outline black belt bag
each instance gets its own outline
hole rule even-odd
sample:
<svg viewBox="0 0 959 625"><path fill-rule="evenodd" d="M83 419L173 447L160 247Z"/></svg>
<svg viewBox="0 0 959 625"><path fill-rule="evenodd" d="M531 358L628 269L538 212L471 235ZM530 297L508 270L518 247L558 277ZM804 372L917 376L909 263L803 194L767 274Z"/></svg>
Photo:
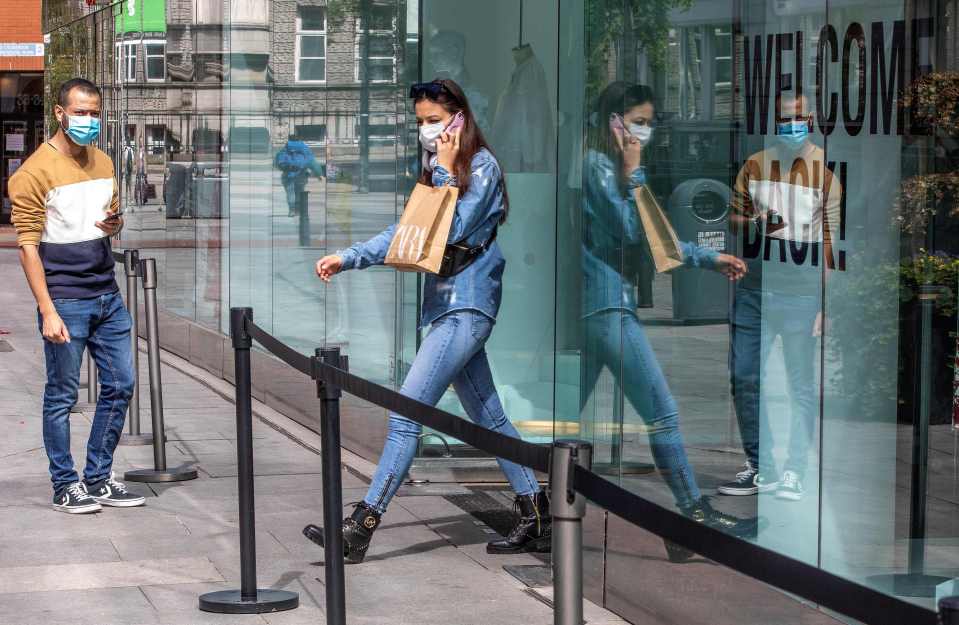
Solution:
<svg viewBox="0 0 959 625"><path fill-rule="evenodd" d="M480 246L472 247L468 247L457 244L448 244L445 249L441 266L438 275L441 277L450 277L456 275L468 267L484 252L492 245L496 238L498 229L494 228L493 232L487 241Z"/></svg>

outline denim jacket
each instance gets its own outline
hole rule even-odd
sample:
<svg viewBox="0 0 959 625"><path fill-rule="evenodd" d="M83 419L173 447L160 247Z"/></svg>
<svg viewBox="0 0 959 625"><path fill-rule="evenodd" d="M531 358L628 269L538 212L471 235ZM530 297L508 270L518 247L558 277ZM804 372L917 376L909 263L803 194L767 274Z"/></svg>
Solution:
<svg viewBox="0 0 959 625"><path fill-rule="evenodd" d="M431 273L426 275L424 288L421 326L426 327L441 316L452 311L468 309L479 311L495 320L500 305L502 292L501 282L506 260L495 242L468 267L454 276L443 278ZM481 245L489 239L504 211L502 173L498 163L489 151L482 149L474 155L471 164L471 177L469 190L458 198L448 241L472 247ZM342 269L360 269L383 264L396 228L395 224L366 242L356 244L338 253L343 259ZM445 168L436 165L432 173L432 186L444 186L452 175Z"/></svg>
<svg viewBox="0 0 959 625"><path fill-rule="evenodd" d="M636 278L632 272L624 272L623 267L629 253L638 253L646 243L642 225L632 192L646 181L645 167L639 167L631 173L624 192L613 162L606 154L589 149L584 164L585 192L583 250L584 289L583 315L587 316L604 310L621 309L635 312L637 307ZM714 268L719 252L681 241L680 245L686 267Z"/></svg>

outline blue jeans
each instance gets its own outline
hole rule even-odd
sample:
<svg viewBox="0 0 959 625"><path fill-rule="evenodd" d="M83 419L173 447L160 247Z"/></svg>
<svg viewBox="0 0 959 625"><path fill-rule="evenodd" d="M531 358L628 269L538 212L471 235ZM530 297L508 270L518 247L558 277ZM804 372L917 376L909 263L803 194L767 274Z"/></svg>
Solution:
<svg viewBox="0 0 959 625"><path fill-rule="evenodd" d="M282 180L282 184L286 193L289 212L297 212L299 208L298 201L298 196L305 190L306 182L306 177L298 178L292 178L288 179L284 177Z"/></svg>
<svg viewBox="0 0 959 625"><path fill-rule="evenodd" d="M768 420L761 418L761 391L762 363L768 360L772 346L777 336L781 338L790 402L790 437L784 470L793 471L803 476L808 466L808 453L814 431L818 402L815 379L815 364L817 339L812 333L818 309L818 298L811 296L771 293L744 287L735 290L731 354L732 390L744 450L749 461L755 468L775 473L777 468L772 454L773 442Z"/></svg>
<svg viewBox="0 0 959 625"><path fill-rule="evenodd" d="M586 347L584 355L584 376L582 396L585 400L591 393L604 366L611 371L620 389L647 426L654 461L679 506L688 506L702 498L693 471L689 463L679 425L678 409L652 347L638 318L632 312L614 309L591 314L586 319Z"/></svg>
<svg viewBox="0 0 959 625"><path fill-rule="evenodd" d="M54 491L58 493L71 484L79 481L70 449L70 409L77 401L82 357L85 349L89 349L97 367L100 384L100 392L88 442L84 478L87 484L95 487L110 477L114 452L123 429L128 403L133 394L134 376L131 343L131 318L118 292L84 299L56 299L52 302L69 331L71 342L59 344L44 340L47 379L43 401L43 435Z"/></svg>
<svg viewBox="0 0 959 625"><path fill-rule="evenodd" d="M471 421L491 430L519 438L519 434L505 414L495 388L485 350L485 344L492 330L493 320L476 310L461 310L448 313L434 321L414 360L401 389L401 394L435 406L451 383ZM376 471L364 502L382 514L411 467L422 429L421 424L391 412L387 439ZM532 470L499 458L499 464L517 495L532 495L540 490Z"/></svg>

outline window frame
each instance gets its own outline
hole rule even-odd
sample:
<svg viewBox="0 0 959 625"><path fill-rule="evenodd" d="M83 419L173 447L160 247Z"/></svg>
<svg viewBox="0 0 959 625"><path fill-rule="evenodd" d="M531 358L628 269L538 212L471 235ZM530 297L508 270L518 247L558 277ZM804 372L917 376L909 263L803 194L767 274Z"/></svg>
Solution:
<svg viewBox="0 0 959 625"><path fill-rule="evenodd" d="M324 6L314 6L298 4L295 20L294 82L301 84L326 84L328 75L328 18L328 8ZM322 57L309 56L304 58L301 54L301 43L304 36L322 36L324 41ZM323 13L323 30L305 30L302 26L301 9L321 9ZM300 77L300 64L302 60L320 60L324 61L323 79L305 79Z"/></svg>
<svg viewBox="0 0 959 625"><path fill-rule="evenodd" d="M155 83L166 82L166 70L167 62L166 57L167 47L167 43L165 39L146 39L141 41L144 58L144 76L145 82ZM150 78L149 73L149 59L158 57L162 59L162 68L161 77L157 78ZM162 45L162 52L160 55L152 54L148 54L147 45Z"/></svg>
<svg viewBox="0 0 959 625"><path fill-rule="evenodd" d="M137 63L139 55L138 48L140 44L140 39L133 41L119 41L115 44L118 51L116 55L117 63L116 71L118 82L127 83L133 83L137 82ZM127 52L131 49L133 50L132 56ZM130 70L132 67L132 76L130 76Z"/></svg>
<svg viewBox="0 0 959 625"><path fill-rule="evenodd" d="M385 80L369 80L369 84L395 84L397 80L397 48L395 40L397 33L397 18L395 12L391 16L391 26L390 30L382 29L372 29L366 34L371 37L382 36L389 36L393 45L393 54L389 56L370 56L369 61L390 59L392 63L392 78ZM356 21L354 39L354 84L363 82L360 75L361 61L361 49L363 37L362 18L357 16ZM388 9L392 9L391 5L379 4L374 4L373 7L384 7Z"/></svg>

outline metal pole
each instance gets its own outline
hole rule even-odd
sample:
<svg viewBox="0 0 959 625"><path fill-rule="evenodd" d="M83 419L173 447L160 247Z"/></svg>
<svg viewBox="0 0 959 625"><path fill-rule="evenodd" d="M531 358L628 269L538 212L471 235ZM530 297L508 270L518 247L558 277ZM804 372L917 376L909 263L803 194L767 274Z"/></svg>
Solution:
<svg viewBox="0 0 959 625"><path fill-rule="evenodd" d="M932 372L931 368L932 354L932 319L936 301L940 292L939 286L922 285L920 289L921 322L919 411L913 425L913 444L911 486L912 490L910 518L909 573L921 573L924 569L926 525L926 498L928 463L928 445Z"/></svg>
<svg viewBox="0 0 959 625"><path fill-rule="evenodd" d="M308 203L309 192L304 190L297 193L296 201L299 215L298 227L299 243L300 247L306 247L310 246L311 240L310 231L309 202Z"/></svg>
<svg viewBox="0 0 959 625"><path fill-rule="evenodd" d="M167 468L165 445L166 441L164 424L157 302L156 290L157 286L156 263L154 258L140 260L140 272L143 282L148 348L148 362L153 433L154 470L145 469L130 471L125 474L125 479L129 481L146 482L170 482L197 479L197 470L187 467Z"/></svg>
<svg viewBox="0 0 959 625"><path fill-rule="evenodd" d="M139 317L137 287L137 282L139 271L139 250L124 250L124 265L126 280L126 304L132 321L131 340L131 348L133 360L134 380L134 387L133 394L130 400L128 416L129 422L129 431L121 437L120 444L127 445L145 445L152 444L153 440L152 434L141 434L139 395L140 388L139 379L139 362L138 339Z"/></svg>
<svg viewBox="0 0 959 625"><path fill-rule="evenodd" d="M557 440L553 445L550 480L551 487L552 545L554 576L554 625L583 625L582 528L582 521L587 507L585 498L573 490L573 473L575 464L589 469L591 464L592 446L588 442L576 440Z"/></svg>
<svg viewBox="0 0 959 625"><path fill-rule="evenodd" d="M952 596L940 599L938 603L939 615L939 621L940 625L959 625L959 596Z"/></svg>
<svg viewBox="0 0 959 625"><path fill-rule="evenodd" d="M199 599L199 610L229 614L274 612L298 607L298 594L288 591L257 588L256 564L254 481L252 420L251 337L247 323L252 323L253 308L230 308L230 332L233 344L235 368L238 482L241 574L241 586L239 590L217 591L201 595Z"/></svg>
<svg viewBox="0 0 959 625"><path fill-rule="evenodd" d="M342 526L340 516L342 505L341 453L339 402L342 392L340 388L317 379L317 390L321 403L321 455L322 459L325 571L326 605L326 624L331 625L346 625L344 557ZM315 358L327 365L342 368L339 348L316 349Z"/></svg>

